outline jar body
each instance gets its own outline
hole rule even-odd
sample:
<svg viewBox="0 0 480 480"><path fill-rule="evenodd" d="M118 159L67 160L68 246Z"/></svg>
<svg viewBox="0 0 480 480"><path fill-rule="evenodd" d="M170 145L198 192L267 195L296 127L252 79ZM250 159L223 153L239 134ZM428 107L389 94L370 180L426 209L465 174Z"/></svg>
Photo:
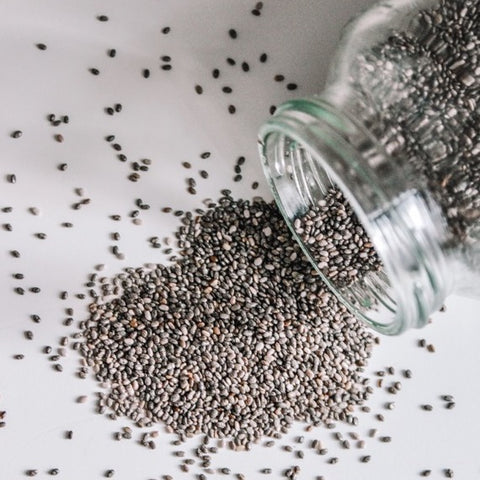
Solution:
<svg viewBox="0 0 480 480"><path fill-rule="evenodd" d="M455 291L480 297L480 9L474 0L438 0L406 1L392 0L378 4L348 25L331 68L327 86L322 94L307 99L290 101L279 107L275 116L260 131L260 150L265 172L280 208L300 244L326 282L357 315L385 333L398 333L412 326L423 326L432 312L439 308L449 293ZM335 219L329 207L342 212ZM367 250L371 241L375 251Z"/></svg>

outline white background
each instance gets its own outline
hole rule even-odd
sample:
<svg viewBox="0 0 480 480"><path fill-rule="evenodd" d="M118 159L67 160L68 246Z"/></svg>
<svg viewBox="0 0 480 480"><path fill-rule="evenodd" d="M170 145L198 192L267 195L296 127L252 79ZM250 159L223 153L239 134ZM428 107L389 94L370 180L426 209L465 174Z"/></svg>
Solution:
<svg viewBox="0 0 480 480"><path fill-rule="evenodd" d="M0 317L0 410L7 410L6 427L0 430L0 480L22 479L27 468L39 469L38 478L48 478L47 469L59 467L61 480L100 479L107 468L116 469L115 479L148 480L171 474L176 479L196 478L193 473L182 473L169 443L176 437L162 433L153 452L132 441L113 442L111 433L130 423L125 418L115 422L95 413L95 393L100 389L93 379L81 380L74 375L80 360L73 350L62 361L64 373L55 372L42 349L46 344L57 348L59 338L76 330L62 325L67 307L75 308L75 322L87 318L87 301L75 298L96 264L106 263L105 276L111 276L125 267L164 260L146 241L151 235L168 236L176 225L174 217L159 212L163 205L186 209L201 207L203 197L217 198L220 188L231 187L235 196L252 197L251 183L256 179L262 183L257 193L269 198L256 153L256 133L272 104L320 91L342 24L369 1L344 0L268 0L259 18L250 14L255 1L211 0L178 1L4 0L0 3L0 207L13 206L12 214L0 213L0 286L2 305ZM479 302L451 297L447 313L434 315L432 326L395 338L383 338L368 367L369 373L392 364L398 373L386 379L385 387L401 377L401 369L411 368L414 379L402 380L403 390L395 397L377 388L370 402L372 413L359 413L360 423L356 430L366 441L366 449L342 450L328 429L316 428L305 437L322 439L330 451L324 458L307 449L304 461L280 449L306 427L298 424L269 450L260 444L244 454L224 450L214 457L212 467L228 467L251 478L280 478L282 470L297 464L303 468L298 478L311 479L321 474L327 479L416 479L422 469L433 469L432 478L444 478L443 468L453 468L457 480L480 477L478 399L480 395ZM128 182L129 163L121 163L103 136L114 133L130 161L151 158L154 166L136 183ZM203 168L211 173L209 180L198 180L198 196L185 194L185 178ZM152 205L150 211L142 212L143 226L134 226L128 216L137 197ZM120 250L126 254L125 262L117 260L109 251L111 231L121 232ZM243 182L232 184L233 166L238 155L247 156ZM45 118L48 113L70 114L71 123L54 129ZM79 198L73 189L83 187L92 201L80 210L70 208ZM389 445L368 437L367 433L372 426L393 439ZM279 73L300 87L293 93L272 78ZM225 63L226 56L250 63L250 73ZM102 109L117 102L123 103L123 112L109 117ZM160 71L160 55L171 55L173 71ZM456 409L445 410L441 394L455 395ZM42 288L41 293L14 294L15 286ZM435 345L436 354L417 347L419 337ZM394 411L386 411L383 404L392 399L397 403ZM219 67L222 78L213 81L210 70ZM102 23L95 19L98 14L109 14L110 22ZM24 132L20 139L12 139L9 134L18 128ZM229 39L227 29L237 28L238 39ZM224 84L235 89L231 96L220 92ZM263 467L274 468L269 477L257 473ZM226 112L230 102L238 107L235 116ZM75 431L73 440L64 440L65 429ZM270 55L265 65L257 60L263 51ZM24 339L24 330L34 331L34 341ZM43 319L37 326L28 316L35 313ZM335 454L341 459L337 466L326 463ZM39 217L27 212L33 205L42 211ZM76 397L88 394L88 403L77 404ZM114 60L105 54L110 47L118 50ZM359 463L360 456L372 455L370 464ZM193 91L198 82L205 90L201 97ZM26 275L22 282L11 278L16 271ZM92 66L102 71L97 78L87 71ZM426 413L419 406L431 403L435 410ZM140 71L150 67L151 77L144 80ZM13 248L22 252L18 260L8 254ZM65 137L63 144L52 140L56 132ZM121 223L108 219L111 214L122 214ZM378 412L385 414L384 424L373 419ZM59 300L61 290L69 291L69 300ZM41 52L34 45L43 41L49 48ZM200 152L212 151L210 159L199 159ZM194 166L189 172L180 165L186 160ZM15 185L6 180L13 172L18 177ZM36 232L46 232L47 240L36 239ZM61 222L73 222L73 229L61 228ZM69 168L63 173L56 166L65 162ZM12 233L1 227L5 222L13 225ZM173 31L162 36L161 29L168 25ZM18 352L26 355L24 360L12 359ZM347 426L338 425L338 431L351 432ZM199 442L195 438L184 450ZM190 472L201 473L196 465Z"/></svg>

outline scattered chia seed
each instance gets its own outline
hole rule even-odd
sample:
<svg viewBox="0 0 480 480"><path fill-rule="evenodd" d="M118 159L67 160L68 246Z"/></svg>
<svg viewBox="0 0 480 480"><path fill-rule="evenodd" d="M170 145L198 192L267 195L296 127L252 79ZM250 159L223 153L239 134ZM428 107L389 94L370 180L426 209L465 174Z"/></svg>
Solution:
<svg viewBox="0 0 480 480"><path fill-rule="evenodd" d="M90 68L89 70L92 75L98 76L100 72L97 68Z"/></svg>
<svg viewBox="0 0 480 480"><path fill-rule="evenodd" d="M47 49L47 48L46 44L42 43L37 43L36 46L38 49L43 51Z"/></svg>
<svg viewBox="0 0 480 480"><path fill-rule="evenodd" d="M23 134L24 133L20 130L16 130L12 132L11 137L15 139L16 139L20 138Z"/></svg>
<svg viewBox="0 0 480 480"><path fill-rule="evenodd" d="M108 16L104 15L99 15L98 17L97 15L97 20L99 20L101 22L107 22L109 20Z"/></svg>
<svg viewBox="0 0 480 480"><path fill-rule="evenodd" d="M142 76L146 79L148 79L150 76L150 70L148 69L143 69L142 72Z"/></svg>

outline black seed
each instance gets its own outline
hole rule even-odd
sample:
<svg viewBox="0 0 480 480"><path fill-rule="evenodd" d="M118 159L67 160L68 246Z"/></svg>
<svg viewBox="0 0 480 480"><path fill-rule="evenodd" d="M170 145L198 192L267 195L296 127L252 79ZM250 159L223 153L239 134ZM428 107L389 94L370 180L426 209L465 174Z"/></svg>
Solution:
<svg viewBox="0 0 480 480"><path fill-rule="evenodd" d="M252 9L251 11L252 15L256 16L260 16L261 15L261 11L257 9Z"/></svg>
<svg viewBox="0 0 480 480"><path fill-rule="evenodd" d="M112 148L117 151L121 151L122 149L121 145L117 143L113 143L115 144L112 144Z"/></svg>
<svg viewBox="0 0 480 480"><path fill-rule="evenodd" d="M182 216L184 213L184 211L182 210L176 210L175 212L174 210L174 215L178 217Z"/></svg>
<svg viewBox="0 0 480 480"><path fill-rule="evenodd" d="M25 338L29 340L33 340L34 336L33 332L29 330L25 331L24 334Z"/></svg>
<svg viewBox="0 0 480 480"><path fill-rule="evenodd" d="M236 163L238 166L242 166L245 163L246 159L244 156L239 156L236 162Z"/></svg>
<svg viewBox="0 0 480 480"><path fill-rule="evenodd" d="M250 67L248 63L244 61L243 63L242 61L241 67L244 72L248 72L250 69Z"/></svg>
<svg viewBox="0 0 480 480"><path fill-rule="evenodd" d="M187 169L190 169L191 168L191 164L188 162L182 162L182 166Z"/></svg>
<svg viewBox="0 0 480 480"><path fill-rule="evenodd" d="M201 177L205 179L208 178L208 172L204 170L201 170L199 173Z"/></svg>
<svg viewBox="0 0 480 480"><path fill-rule="evenodd" d="M161 30L163 34L168 34L171 30L171 28L167 26L168 27L165 27Z"/></svg>
<svg viewBox="0 0 480 480"><path fill-rule="evenodd" d="M36 44L36 47L40 50L46 50L47 48L47 46L43 43L40 43Z"/></svg>
<svg viewBox="0 0 480 480"><path fill-rule="evenodd" d="M242 180L243 176L242 178L242 175L238 175L240 174L236 175L235 175L233 179L235 181L233 182L238 182Z"/></svg>
<svg viewBox="0 0 480 480"><path fill-rule="evenodd" d="M236 107L233 105L229 105L228 108L228 112L231 114L235 114L236 110Z"/></svg>
<svg viewBox="0 0 480 480"><path fill-rule="evenodd" d="M7 224L3 224L3 228L7 231L12 231L12 225L9 223L5 223Z"/></svg>
<svg viewBox="0 0 480 480"><path fill-rule="evenodd" d="M22 295L24 295L25 291L22 287L16 287L14 290L17 294Z"/></svg>
<svg viewBox="0 0 480 480"><path fill-rule="evenodd" d="M222 87L222 91L225 93L229 94L233 91L231 87L227 86L223 86L225 87Z"/></svg>
<svg viewBox="0 0 480 480"><path fill-rule="evenodd" d="M27 476L28 476L32 477L37 475L38 471L35 469L30 469L32 470L27 470L26 472Z"/></svg>
<svg viewBox="0 0 480 480"><path fill-rule="evenodd" d="M40 323L41 319L39 315L35 314L32 314L31 317L32 321L36 323Z"/></svg>
<svg viewBox="0 0 480 480"><path fill-rule="evenodd" d="M65 163L63 163L59 165L58 168L61 171L66 171L68 167L69 166Z"/></svg>
<svg viewBox="0 0 480 480"><path fill-rule="evenodd" d="M159 58L164 62L167 62L165 63L171 62L171 56L167 55L163 55Z"/></svg>
<svg viewBox="0 0 480 480"><path fill-rule="evenodd" d="M55 118L55 114L48 114L47 116L47 120L51 122L53 122L54 121L56 117Z"/></svg>
<svg viewBox="0 0 480 480"><path fill-rule="evenodd" d="M53 127L54 125L55 127L60 125L61 124L61 120L55 120L51 122Z"/></svg>
<svg viewBox="0 0 480 480"><path fill-rule="evenodd" d="M20 360L24 359L24 355L22 354L17 354L13 355L13 358L16 360Z"/></svg>
<svg viewBox="0 0 480 480"><path fill-rule="evenodd" d="M113 469L110 469L105 472L105 477L109 478L113 477L113 476L115 472Z"/></svg>
<svg viewBox="0 0 480 480"><path fill-rule="evenodd" d="M197 193L195 188L193 187L188 187L188 193L193 194L191 195L195 195Z"/></svg>
<svg viewBox="0 0 480 480"><path fill-rule="evenodd" d="M172 65L168 64L165 64L161 66L161 69L167 71L171 70L172 69Z"/></svg>
<svg viewBox="0 0 480 480"><path fill-rule="evenodd" d="M11 174L7 176L7 178L9 182L10 183L15 184L16 182L16 176L15 174Z"/></svg>
<svg viewBox="0 0 480 480"><path fill-rule="evenodd" d="M143 69L142 73L143 77L147 79L148 78L150 77L150 70L148 69Z"/></svg>
<svg viewBox="0 0 480 480"><path fill-rule="evenodd" d="M286 86L287 90L296 90L298 87L298 85L294 83L288 83Z"/></svg>
<svg viewBox="0 0 480 480"><path fill-rule="evenodd" d="M266 62L268 57L266 53L262 53L259 58L259 60L261 63L265 63Z"/></svg>
<svg viewBox="0 0 480 480"><path fill-rule="evenodd" d="M454 477L454 473L452 469L447 468L447 469L444 470L444 474L446 478L452 478Z"/></svg>
<svg viewBox="0 0 480 480"><path fill-rule="evenodd" d="M68 124L70 119L69 120L69 116L68 115L64 115L62 121L63 119L63 123L66 124Z"/></svg>
<svg viewBox="0 0 480 480"><path fill-rule="evenodd" d="M16 139L21 137L23 133L21 130L17 130L12 132L11 137Z"/></svg>
<svg viewBox="0 0 480 480"><path fill-rule="evenodd" d="M18 258L20 257L20 252L16 250L12 250L11 252L10 250L10 253L13 257Z"/></svg>
<svg viewBox="0 0 480 480"><path fill-rule="evenodd" d="M114 58L116 55L116 49L110 49L108 52L108 56L112 58Z"/></svg>
<svg viewBox="0 0 480 480"><path fill-rule="evenodd" d="M95 75L95 76L99 75L100 71L96 68L90 68L89 70L91 74Z"/></svg>
<svg viewBox="0 0 480 480"><path fill-rule="evenodd" d="M13 208L12 210L12 207L4 207L0 210L5 213L9 213L12 212Z"/></svg>
<svg viewBox="0 0 480 480"><path fill-rule="evenodd" d="M255 182L252 183L251 187L254 191L255 190L258 188L259 184L259 183L255 181Z"/></svg>
<svg viewBox="0 0 480 480"><path fill-rule="evenodd" d="M126 155L122 154L118 154L117 157L120 161L125 162L127 161L127 159Z"/></svg>
<svg viewBox="0 0 480 480"><path fill-rule="evenodd" d="M238 35L237 36L237 32L236 30L232 28L233 29L229 29L228 33L229 33L230 38L235 39L236 39Z"/></svg>
<svg viewBox="0 0 480 480"><path fill-rule="evenodd" d="M64 222L60 225L63 227L68 228L72 228L73 226L73 224L69 222Z"/></svg>
<svg viewBox="0 0 480 480"><path fill-rule="evenodd" d="M255 9L260 10L263 8L263 2L260 1L256 3L255 8Z"/></svg>
<svg viewBox="0 0 480 480"><path fill-rule="evenodd" d="M67 291L63 291L61 292L60 293L60 299L65 300L68 298L68 293Z"/></svg>
<svg viewBox="0 0 480 480"><path fill-rule="evenodd" d="M200 95L203 93L203 89L202 86L198 85L195 85L195 92Z"/></svg>
<svg viewBox="0 0 480 480"><path fill-rule="evenodd" d="M207 152L203 152L200 156L202 159L206 159L210 157L211 156L211 152L205 151Z"/></svg>
<svg viewBox="0 0 480 480"><path fill-rule="evenodd" d="M115 140L115 135L109 135L105 137L105 140L109 142L111 142Z"/></svg>
<svg viewBox="0 0 480 480"><path fill-rule="evenodd" d="M73 431L66 431L65 434L66 439L67 439L71 440L73 437Z"/></svg>
<svg viewBox="0 0 480 480"><path fill-rule="evenodd" d="M219 79L220 73L219 69L216 68L212 70L212 74L213 78L217 79L218 77Z"/></svg>
<svg viewBox="0 0 480 480"><path fill-rule="evenodd" d="M108 16L104 15L101 15L97 16L97 19L102 22L105 22L109 20Z"/></svg>
<svg viewBox="0 0 480 480"><path fill-rule="evenodd" d="M30 292L35 293L40 293L41 289L38 287L32 287L28 290L30 290Z"/></svg>
<svg viewBox="0 0 480 480"><path fill-rule="evenodd" d="M20 280L24 278L24 275L20 273L16 273L12 275L14 277L12 278L18 279Z"/></svg>
<svg viewBox="0 0 480 480"><path fill-rule="evenodd" d="M115 112L113 108L111 107L107 107L106 106L105 111L108 115L114 115Z"/></svg>
<svg viewBox="0 0 480 480"><path fill-rule="evenodd" d="M241 172L241 167L239 165L235 165L234 168L234 172L238 174L242 173Z"/></svg>
<svg viewBox="0 0 480 480"><path fill-rule="evenodd" d="M59 471L59 469L58 468L54 468L52 469L48 472L50 475L54 475L52 476L58 475Z"/></svg>
<svg viewBox="0 0 480 480"><path fill-rule="evenodd" d="M232 58L231 57L227 57L226 60L227 63L232 66L236 65L236 61Z"/></svg>
<svg viewBox="0 0 480 480"><path fill-rule="evenodd" d="M272 116L274 114L276 110L276 106L275 105L271 105L273 106L270 106L269 112Z"/></svg>
<svg viewBox="0 0 480 480"><path fill-rule="evenodd" d="M114 108L117 113L120 113L121 112L123 108L122 104L117 103L117 104L114 105Z"/></svg>
<svg viewBox="0 0 480 480"><path fill-rule="evenodd" d="M423 470L420 474L421 476L426 477L430 476L431 474L431 470L427 469L428 470Z"/></svg>
<svg viewBox="0 0 480 480"><path fill-rule="evenodd" d="M281 82L285 80L285 79L284 75L278 74L274 76L274 80L277 82Z"/></svg>

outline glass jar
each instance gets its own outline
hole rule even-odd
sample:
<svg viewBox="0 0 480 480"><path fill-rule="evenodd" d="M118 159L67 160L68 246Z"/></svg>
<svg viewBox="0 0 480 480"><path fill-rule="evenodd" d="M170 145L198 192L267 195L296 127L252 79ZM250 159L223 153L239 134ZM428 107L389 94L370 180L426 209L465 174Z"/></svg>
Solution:
<svg viewBox="0 0 480 480"><path fill-rule="evenodd" d="M449 294L456 292L480 298L480 2L476 0L389 0L378 4L350 22L345 29L323 93L308 98L286 101L260 129L259 146L264 170L277 203L295 237L325 282L355 314L382 333L397 334L409 328L425 326L431 313L440 308Z"/></svg>

